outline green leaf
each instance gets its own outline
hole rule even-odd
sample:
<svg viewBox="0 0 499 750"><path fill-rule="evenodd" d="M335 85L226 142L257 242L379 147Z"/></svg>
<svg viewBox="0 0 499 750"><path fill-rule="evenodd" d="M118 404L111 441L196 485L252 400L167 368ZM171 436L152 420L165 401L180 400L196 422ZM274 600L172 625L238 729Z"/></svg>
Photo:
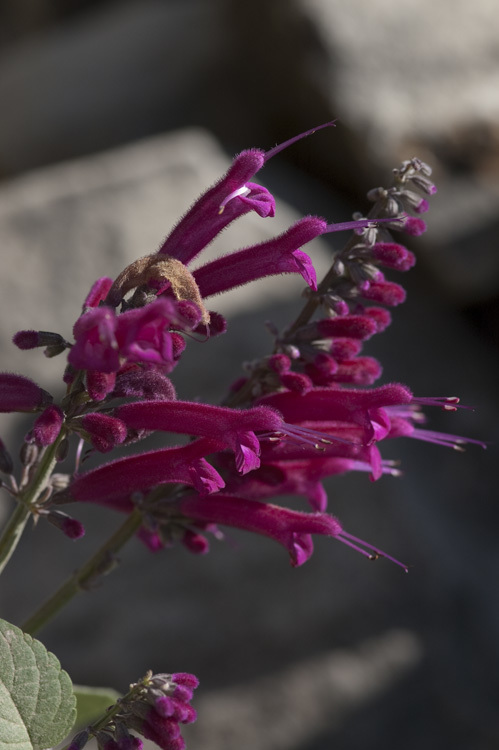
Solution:
<svg viewBox="0 0 499 750"><path fill-rule="evenodd" d="M86 686L74 685L74 691L77 711L76 726L80 729L91 724L101 717L110 706L114 705L121 696L119 693L111 688L97 688Z"/></svg>
<svg viewBox="0 0 499 750"><path fill-rule="evenodd" d="M44 647L42 643L6 621L0 619L0 750L45 750L52 747L65 738L73 726L76 714L76 700L74 696L70 677L61 667L57 658Z"/></svg>

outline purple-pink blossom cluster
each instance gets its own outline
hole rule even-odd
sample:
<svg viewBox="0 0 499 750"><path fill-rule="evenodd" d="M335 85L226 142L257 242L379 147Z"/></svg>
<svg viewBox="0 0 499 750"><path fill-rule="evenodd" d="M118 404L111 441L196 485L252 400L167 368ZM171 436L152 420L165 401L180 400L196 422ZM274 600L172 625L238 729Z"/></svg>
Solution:
<svg viewBox="0 0 499 750"><path fill-rule="evenodd" d="M148 673L144 679L132 686L130 692L110 708L110 719L97 729L90 727L75 736L67 750L82 750L92 735L96 738L99 750L141 750L144 742L130 730L155 743L163 750L185 750L185 741L181 735L180 725L188 724L196 721L196 712L190 703L199 682L196 676L190 673L156 674Z"/></svg>
<svg viewBox="0 0 499 750"><path fill-rule="evenodd" d="M66 373L67 396L59 407L35 384L19 375L0 374L0 411L40 411L26 441L41 454L48 446L72 433L102 453L158 432L187 436L175 446L122 457L48 487L40 513L75 537L79 533L51 505L66 502L98 503L126 513L138 507L144 516L140 537L154 550L179 539L192 552L203 553L208 550L207 532L217 532L218 523L244 529L272 538L288 550L292 565L303 564L313 552L312 534L333 537L371 558L388 555L349 534L328 511L323 479L349 471L365 471L373 479L399 472L380 455L381 442L400 437L412 437L455 447L475 441L422 429L422 407L432 405L455 410L457 398L415 398L407 386L394 383L371 388L383 371L380 362L362 354L362 343L391 324L388 309L405 301L405 289L385 277L385 270L406 272L415 264L415 255L391 236L395 230L418 236L426 227L418 215L429 208L425 196L435 193L428 166L414 158L394 171L394 186L371 191L372 212L339 225L314 216L304 217L279 236L212 261L191 272L187 266L230 222L252 210L264 219L275 214L275 201L267 189L250 180L267 161L296 138L269 151L247 150L238 155L222 179L201 196L170 233L157 252L133 262L115 279L97 279L73 328L74 343L48 332L20 331L13 340L23 350L45 345L49 357L69 348ZM254 363L248 375L235 382L224 406L178 400L170 376L185 349L187 336L205 341L225 331L225 320L205 307L205 299L268 275L299 273L309 287L308 301L297 321L282 332L275 331L274 353ZM351 238L337 255L326 278L318 284L312 260L302 247L317 236L340 230L354 230ZM289 494L305 497L312 512L298 512L268 501Z"/></svg>

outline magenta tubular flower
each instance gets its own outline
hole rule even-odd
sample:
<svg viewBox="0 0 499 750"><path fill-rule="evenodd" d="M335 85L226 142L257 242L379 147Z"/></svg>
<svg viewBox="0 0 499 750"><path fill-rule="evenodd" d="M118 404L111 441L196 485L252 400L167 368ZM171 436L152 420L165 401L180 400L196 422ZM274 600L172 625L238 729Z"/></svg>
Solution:
<svg viewBox="0 0 499 750"><path fill-rule="evenodd" d="M182 483L193 487L202 494L219 490L224 486L224 482L216 470L203 457L218 449L218 444L205 440L197 440L185 446L151 451L141 454L115 460L76 477L64 494L74 502L92 502L127 512L133 509L132 494L138 492L144 493L158 485L172 483Z"/></svg>
<svg viewBox="0 0 499 750"><path fill-rule="evenodd" d="M324 454L316 451L315 455L308 451L306 457L301 456L291 459L275 460L269 463L263 463L259 469L243 477L232 474L226 477L226 486L223 494L234 494L249 500L268 500L274 497L288 495L305 496L313 510L324 512L327 507L327 495L322 483L322 479L352 471L372 472L372 463L354 458ZM382 461L380 468L383 474L399 475L399 471L388 461ZM367 457L365 448L361 451Z"/></svg>
<svg viewBox="0 0 499 750"><path fill-rule="evenodd" d="M30 379L24 376L12 373L6 373L4 372L0 374L0 413L17 412L28 412L40 410L52 402L52 396Z"/></svg>
<svg viewBox="0 0 499 750"><path fill-rule="evenodd" d="M187 495L180 499L178 506L180 511L194 522L211 523L226 525L259 534L271 538L286 548L290 556L291 566L298 567L308 560L313 552L312 534L316 534L336 538L372 560L381 556L386 557L407 570L406 566L380 550L354 537L343 530L336 518L324 513L304 513L257 501L247 500L237 496L219 493L203 498L193 495Z"/></svg>
<svg viewBox="0 0 499 750"><path fill-rule="evenodd" d="M261 168L265 161L264 153L256 148L242 152L236 157L226 174L211 188L198 199L187 213L174 228L161 247L158 253L169 255L187 264L205 247L213 240L215 236L233 221L251 210L255 210L262 216L273 216L275 203L269 193L261 186L248 182Z"/></svg>
<svg viewBox="0 0 499 750"><path fill-rule="evenodd" d="M239 410L199 403L181 401L159 402L155 401L126 404L116 409L113 413L130 428L141 429L160 430L209 438L217 444L217 451L227 447L234 452L238 471L244 474L259 466L260 445L255 432L277 432L283 430L283 421L275 411L266 407L256 407L245 410Z"/></svg>
<svg viewBox="0 0 499 750"><path fill-rule="evenodd" d="M342 530L338 521L331 516L319 513L313 514L302 513L266 503L248 500L239 497L217 493L218 494L204 498L193 495L183 497L179 502L179 510L186 516L194 521L198 521L226 525L266 536L283 545L289 553L292 566L299 566L308 560L313 551L312 534L319 534L338 538Z"/></svg>
<svg viewBox="0 0 499 750"><path fill-rule="evenodd" d="M323 220L315 217L304 217L280 236L215 260L196 270L193 274L202 296L207 297L267 276L288 273L299 273L313 290L317 289L315 270L309 256L299 248L324 232L326 224Z"/></svg>
<svg viewBox="0 0 499 750"><path fill-rule="evenodd" d="M258 149L249 149L237 155L226 173L215 185L202 195L174 228L161 247L158 253L169 255L187 264L197 256L214 238L220 232L234 220L252 210L262 217L272 217L275 213L275 201L271 194L262 186L249 181L264 165L272 157L297 141L325 127L333 126L334 122L328 122L292 138L266 152Z"/></svg>
<svg viewBox="0 0 499 750"><path fill-rule="evenodd" d="M283 392L264 397L259 402L279 410L287 423L318 422L317 429L324 430L326 422L346 422L363 429L363 444L367 445L386 436L390 428L390 422L384 410L386 406L412 403L413 398L411 392L404 386L397 384L391 384L368 390L316 388L302 396L289 392Z"/></svg>

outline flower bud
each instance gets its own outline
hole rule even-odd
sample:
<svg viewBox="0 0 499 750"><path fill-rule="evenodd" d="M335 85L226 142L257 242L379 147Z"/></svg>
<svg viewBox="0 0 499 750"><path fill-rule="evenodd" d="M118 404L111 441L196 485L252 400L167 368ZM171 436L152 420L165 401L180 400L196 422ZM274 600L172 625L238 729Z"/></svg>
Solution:
<svg viewBox="0 0 499 750"><path fill-rule="evenodd" d="M64 420L64 416L62 410L54 404L50 404L37 418L32 429L28 434L26 438L27 443L32 441L41 446L47 446L54 443L60 432Z"/></svg>
<svg viewBox="0 0 499 750"><path fill-rule="evenodd" d="M84 536L85 530L81 522L58 510L51 510L47 513L46 517L49 523L60 529L67 537L73 540L76 540Z"/></svg>
<svg viewBox="0 0 499 750"><path fill-rule="evenodd" d="M62 346L62 350L66 347L66 343L63 337L59 334L45 331L25 330L21 330L16 333L13 338L13 342L20 350L27 350L44 346L50 347L55 346Z"/></svg>

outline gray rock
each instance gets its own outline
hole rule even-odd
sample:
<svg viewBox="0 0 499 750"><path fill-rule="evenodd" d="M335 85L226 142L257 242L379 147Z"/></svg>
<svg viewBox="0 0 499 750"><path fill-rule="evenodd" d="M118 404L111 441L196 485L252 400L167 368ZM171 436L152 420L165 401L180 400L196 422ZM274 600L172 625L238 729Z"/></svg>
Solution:
<svg viewBox="0 0 499 750"><path fill-rule="evenodd" d="M77 16L8 47L0 59L0 99L3 103L0 127L0 175L9 175L38 166L88 153L181 125L203 122L196 113L209 111L213 117L222 102L213 98L224 88L221 66L229 57L230 33L225 24L224 0L207 3L202 0L158 3L152 0L139 3L127 2L96 8L93 13Z"/></svg>

